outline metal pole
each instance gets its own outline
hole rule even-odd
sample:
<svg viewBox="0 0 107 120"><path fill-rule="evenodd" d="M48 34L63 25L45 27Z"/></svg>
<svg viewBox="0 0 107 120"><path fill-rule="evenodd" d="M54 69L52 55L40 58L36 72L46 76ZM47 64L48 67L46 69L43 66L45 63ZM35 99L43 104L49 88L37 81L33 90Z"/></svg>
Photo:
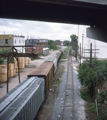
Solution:
<svg viewBox="0 0 107 120"><path fill-rule="evenodd" d="M96 57L96 43L95 45L95 59Z"/></svg>
<svg viewBox="0 0 107 120"><path fill-rule="evenodd" d="M85 46L84 48L84 58L85 56Z"/></svg>
<svg viewBox="0 0 107 120"><path fill-rule="evenodd" d="M84 34L82 34L82 57L83 55L83 42Z"/></svg>
<svg viewBox="0 0 107 120"><path fill-rule="evenodd" d="M19 82L20 84L20 75L19 64L18 57L16 58L18 67L18 72Z"/></svg>
<svg viewBox="0 0 107 120"><path fill-rule="evenodd" d="M32 41L32 54L33 52L33 39Z"/></svg>
<svg viewBox="0 0 107 120"><path fill-rule="evenodd" d="M81 64L81 42L80 44L80 66Z"/></svg>
<svg viewBox="0 0 107 120"><path fill-rule="evenodd" d="M90 43L90 68L92 64L92 43Z"/></svg>
<svg viewBox="0 0 107 120"><path fill-rule="evenodd" d="M8 76L9 64L9 57L7 57L7 94L8 92L8 85L9 79L8 81Z"/></svg>

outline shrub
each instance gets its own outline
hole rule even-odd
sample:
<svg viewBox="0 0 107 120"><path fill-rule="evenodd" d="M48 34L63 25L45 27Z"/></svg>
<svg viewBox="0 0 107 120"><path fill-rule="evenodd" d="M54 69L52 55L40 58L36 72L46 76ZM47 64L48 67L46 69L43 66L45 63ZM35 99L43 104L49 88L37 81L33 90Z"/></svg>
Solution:
<svg viewBox="0 0 107 120"><path fill-rule="evenodd" d="M3 64L4 63L4 59L2 58L0 58L0 64Z"/></svg>
<svg viewBox="0 0 107 120"><path fill-rule="evenodd" d="M103 83L107 78L107 61L103 62L105 61L98 61L96 60L92 61L92 63L91 68L89 62L85 63L83 63L80 67L79 65L78 74L78 78L81 84L88 88L90 91L90 95L94 95L96 85L99 86L101 86Z"/></svg>

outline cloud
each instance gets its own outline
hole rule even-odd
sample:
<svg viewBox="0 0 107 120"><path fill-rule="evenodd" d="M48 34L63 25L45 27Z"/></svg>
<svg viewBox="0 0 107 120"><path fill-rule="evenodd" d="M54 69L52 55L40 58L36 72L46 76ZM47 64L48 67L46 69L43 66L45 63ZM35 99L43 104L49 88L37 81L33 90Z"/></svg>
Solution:
<svg viewBox="0 0 107 120"><path fill-rule="evenodd" d="M27 32L29 36L35 38L45 38L55 40L59 39L60 40L70 40L70 36L71 34L75 34L78 35L78 27L77 25L69 24L56 23L48 22L32 21L25 20L21 20L5 19L0 19L0 34L3 34L5 31L5 34L14 34L19 35L21 34L25 36L26 38L27 36Z"/></svg>

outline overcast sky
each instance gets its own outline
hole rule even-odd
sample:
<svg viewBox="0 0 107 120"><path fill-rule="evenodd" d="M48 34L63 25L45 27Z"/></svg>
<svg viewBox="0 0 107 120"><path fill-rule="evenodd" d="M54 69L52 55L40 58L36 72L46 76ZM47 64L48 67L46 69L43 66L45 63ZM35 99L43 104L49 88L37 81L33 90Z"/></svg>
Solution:
<svg viewBox="0 0 107 120"><path fill-rule="evenodd" d="M78 25L68 24L57 23L47 22L34 21L22 20L5 19L0 19L0 34L7 34L24 35L26 38L27 36L27 31L28 33L29 38L44 38L54 40L70 40L70 35L74 34L78 35Z"/></svg>

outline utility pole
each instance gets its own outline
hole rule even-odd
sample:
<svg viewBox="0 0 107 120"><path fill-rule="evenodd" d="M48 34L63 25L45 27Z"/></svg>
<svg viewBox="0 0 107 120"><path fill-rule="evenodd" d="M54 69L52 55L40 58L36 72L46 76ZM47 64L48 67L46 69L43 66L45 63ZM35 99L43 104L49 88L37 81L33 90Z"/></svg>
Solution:
<svg viewBox="0 0 107 120"><path fill-rule="evenodd" d="M81 64L81 42L80 44L80 66Z"/></svg>
<svg viewBox="0 0 107 120"><path fill-rule="evenodd" d="M84 58L85 56L85 46L84 48Z"/></svg>
<svg viewBox="0 0 107 120"><path fill-rule="evenodd" d="M83 44L84 34L82 34L82 57L83 55Z"/></svg>
<svg viewBox="0 0 107 120"><path fill-rule="evenodd" d="M92 64L92 43L90 43L90 68Z"/></svg>

